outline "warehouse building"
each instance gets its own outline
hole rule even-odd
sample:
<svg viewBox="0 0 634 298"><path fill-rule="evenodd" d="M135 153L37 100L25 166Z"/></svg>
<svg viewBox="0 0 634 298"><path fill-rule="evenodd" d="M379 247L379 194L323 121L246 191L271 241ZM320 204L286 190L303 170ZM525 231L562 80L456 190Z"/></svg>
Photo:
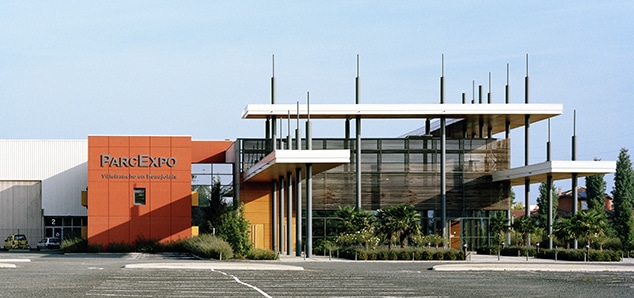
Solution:
<svg viewBox="0 0 634 298"><path fill-rule="evenodd" d="M524 129L527 136L531 124L561 115L564 107L553 104L509 103L482 102L454 104L445 103L441 76L441 101L436 104L362 104L358 101L354 104L278 104L273 91L270 104L247 105L241 118L263 121L263 137L259 139L237 138L233 141L197 141L188 136L88 136L87 140L0 140L0 234L24 233L30 239L51 236L65 237L78 236L87 237L90 244L131 243L140 238L167 241L190 237L198 233L198 227L192 225L192 207L198 204L197 194L192 189L198 165L208 165L208 176L216 175L213 168L223 168L233 201L245 204L245 215L251 226L251 239L256 247L272 249L281 253L311 256L313 243L333 236L336 232L333 216L338 207L347 205L373 211L390 205L411 204L422 214L424 232L442 234L451 247L476 247L492 244L487 222L496 212L510 213L509 191L512 186L524 185L529 199L530 184L561 179L574 179L587 175L614 172L615 161L548 161L516 168L510 168L510 136L513 129ZM419 119L424 125L420 132L393 138L362 138L361 125L364 119L379 119L387 124L395 119ZM341 122L344 137L312 138L312 119L330 119ZM278 129L288 122L285 137ZM528 137L524 152L528 157Z"/></svg>

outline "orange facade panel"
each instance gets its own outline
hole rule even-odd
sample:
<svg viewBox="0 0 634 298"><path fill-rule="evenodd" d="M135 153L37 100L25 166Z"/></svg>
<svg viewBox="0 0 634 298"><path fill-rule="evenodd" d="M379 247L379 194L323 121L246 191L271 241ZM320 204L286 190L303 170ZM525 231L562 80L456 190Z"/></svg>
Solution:
<svg viewBox="0 0 634 298"><path fill-rule="evenodd" d="M257 229L256 231L262 231L264 235L251 235L253 239L263 239L262 248L272 249L272 220L271 216L272 200L270 195L271 187L269 183L243 183L241 191L241 202L243 202L245 206L245 217L251 225L261 225L262 228Z"/></svg>
<svg viewBox="0 0 634 298"><path fill-rule="evenodd" d="M192 153L192 163L222 163L226 162L226 152L233 143L232 141L192 141L191 151Z"/></svg>
<svg viewBox="0 0 634 298"><path fill-rule="evenodd" d="M140 238L164 241L168 241L191 236L191 174L192 146L191 137L147 136L88 136L88 222L87 233L89 243L105 245L115 242L132 243Z"/></svg>

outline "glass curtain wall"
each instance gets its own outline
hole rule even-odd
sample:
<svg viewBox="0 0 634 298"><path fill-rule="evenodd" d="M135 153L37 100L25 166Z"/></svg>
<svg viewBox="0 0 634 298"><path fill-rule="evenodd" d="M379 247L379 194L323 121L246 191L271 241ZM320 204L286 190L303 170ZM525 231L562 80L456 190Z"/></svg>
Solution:
<svg viewBox="0 0 634 298"><path fill-rule="evenodd" d="M441 206L440 185L440 139L436 137L409 137L407 138L384 138L362 139L361 150L362 209L374 211L394 205L408 204L414 206L422 215L423 232L438 233ZM491 175L494 171L510 168L509 139L474 138L472 139L447 139L446 146L447 215L450 220L460 222L460 234L461 242L468 243L472 249L489 243L487 230L489 210L507 210L510 206L507 186L492 182ZM343 139L313 139L313 150L336 149L344 149L347 145L351 151L351 162L314 176L313 181L313 239L317 241L338 235L335 212L341 206L354 206L356 199L355 188L356 179L355 166L356 142ZM241 139L241 171L245 171L268 153L263 139Z"/></svg>

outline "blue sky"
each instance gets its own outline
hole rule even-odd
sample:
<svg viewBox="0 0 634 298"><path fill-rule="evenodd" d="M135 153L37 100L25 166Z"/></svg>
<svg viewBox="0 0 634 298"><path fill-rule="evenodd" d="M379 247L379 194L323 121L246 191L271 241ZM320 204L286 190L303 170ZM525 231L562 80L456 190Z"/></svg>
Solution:
<svg viewBox="0 0 634 298"><path fill-rule="evenodd" d="M83 139L92 134L133 135L190 135L195 139L228 139L263 136L263 122L239 118L248 103L269 103L273 54L279 103L304 102L309 90L312 103L354 103L354 79L356 75L356 55L360 55L361 99L363 103L438 103L441 56L445 55L446 101L459 104L463 91L471 97L472 84L488 86L488 76L491 71L493 102L503 102L507 63L510 67L511 102L523 102L525 58L528 53L531 103L563 103L564 114L551 120L553 159L570 159L573 110L577 110L578 159L616 160L620 148L634 149L634 97L634 3L630 1L481 1L292 1L284 2L240 1L1 1L0 7L0 139ZM368 137L397 136L421 126L415 121L395 121L388 124L374 119L363 123L363 134ZM546 121L531 126L531 163L545 161ZM315 137L343 136L343 122L314 122ZM513 132L513 166L523 165L523 129ZM570 183L562 180L555 185L569 190ZM519 199L523 200L523 189L516 189ZM612 186L611 177L607 176L608 192Z"/></svg>

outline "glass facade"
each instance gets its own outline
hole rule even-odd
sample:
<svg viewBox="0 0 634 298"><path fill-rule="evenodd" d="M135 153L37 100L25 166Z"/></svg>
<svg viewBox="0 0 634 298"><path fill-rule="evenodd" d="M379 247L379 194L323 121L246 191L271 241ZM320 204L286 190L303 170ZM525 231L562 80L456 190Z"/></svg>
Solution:
<svg viewBox="0 0 634 298"><path fill-rule="evenodd" d="M439 137L384 138L361 139L361 194L362 208L366 210L375 210L394 205L407 204L412 205L421 212L423 229L426 233L435 233L440 226L441 195L440 188L440 174L441 158ZM452 226L459 225L459 230L450 232L472 247L478 247L489 243L488 219L492 210L506 210L510 209L509 185L492 182L491 174L496 171L510 168L509 139L479 138L446 139L446 204L448 220L452 221ZM315 241L337 234L334 213L341 206L354 206L356 201L356 144L355 140L339 139L313 139L312 150L340 149L351 148L351 162L313 176L313 237ZM270 152L265 139L243 139L239 141L241 150L240 171L245 171Z"/></svg>
<svg viewBox="0 0 634 298"><path fill-rule="evenodd" d="M82 226L87 226L87 217L67 216L44 216L45 237L57 237L61 239L65 239L75 237L82 237Z"/></svg>

